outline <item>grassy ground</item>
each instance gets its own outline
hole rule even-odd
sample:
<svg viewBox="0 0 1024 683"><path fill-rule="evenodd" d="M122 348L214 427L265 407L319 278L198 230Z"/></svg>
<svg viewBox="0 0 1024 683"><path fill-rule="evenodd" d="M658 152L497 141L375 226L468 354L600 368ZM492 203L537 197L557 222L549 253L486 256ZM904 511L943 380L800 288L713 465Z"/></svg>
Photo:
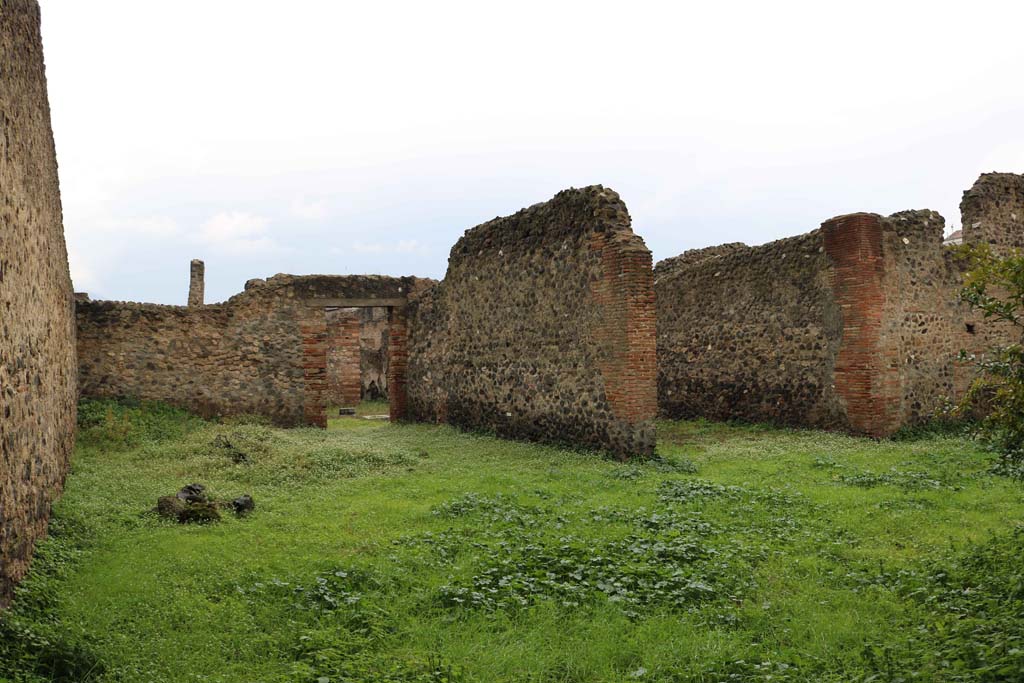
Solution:
<svg viewBox="0 0 1024 683"><path fill-rule="evenodd" d="M658 461L622 464L586 454L462 433L446 428L347 418L332 420L329 431L273 429L259 424L209 424L167 408L90 403L83 406L81 434L71 476L33 570L0 630L0 680L133 681L481 681L1024 681L1024 535L1017 531L1024 515L1024 485L989 473L990 459L965 439L944 437L881 443L822 433L682 422L660 424ZM179 526L150 512L157 498L196 480L222 499L250 493L258 506L252 515L207 526Z"/></svg>

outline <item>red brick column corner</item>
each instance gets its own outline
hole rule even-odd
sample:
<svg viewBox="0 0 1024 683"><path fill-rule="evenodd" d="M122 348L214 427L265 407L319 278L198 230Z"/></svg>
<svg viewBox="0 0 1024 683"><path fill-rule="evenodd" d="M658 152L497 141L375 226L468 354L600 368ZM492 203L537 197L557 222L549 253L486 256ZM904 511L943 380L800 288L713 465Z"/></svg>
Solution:
<svg viewBox="0 0 1024 683"><path fill-rule="evenodd" d="M327 330L328 334L327 366L328 376L328 399L342 406L356 406L361 398L362 381L360 339L361 320L358 314L338 311L328 314Z"/></svg>
<svg viewBox="0 0 1024 683"><path fill-rule="evenodd" d="M830 279L836 302L842 312L842 337L834 370L836 392L845 406L849 426L853 431L877 437L890 435L899 427L901 389L898 365L894 351L884 343L883 330L886 293L883 285L884 261L881 217L875 214L857 213L834 218L823 223L824 249L834 264Z"/></svg>
<svg viewBox="0 0 1024 683"><path fill-rule="evenodd" d="M389 328L387 380L388 384L390 421L395 422L405 419L407 412L408 325L407 317L403 308L389 308Z"/></svg>
<svg viewBox="0 0 1024 683"><path fill-rule="evenodd" d="M591 286L594 303L602 310L601 323L594 333L603 352L600 362L607 399L615 417L630 425L639 426L655 419L657 415L657 371L655 302L651 253L639 238L631 233L616 233L594 232L591 238L591 250L600 255L602 278ZM653 425L649 432L632 440L629 453L620 453L624 457L634 454L649 454L654 448Z"/></svg>
<svg viewBox="0 0 1024 683"><path fill-rule="evenodd" d="M324 309L312 309L312 314L300 322L300 330L302 341L302 365L304 373L305 390L304 416L306 424L323 428L327 428L326 402L328 390L327 383L327 360L328 338L326 315Z"/></svg>

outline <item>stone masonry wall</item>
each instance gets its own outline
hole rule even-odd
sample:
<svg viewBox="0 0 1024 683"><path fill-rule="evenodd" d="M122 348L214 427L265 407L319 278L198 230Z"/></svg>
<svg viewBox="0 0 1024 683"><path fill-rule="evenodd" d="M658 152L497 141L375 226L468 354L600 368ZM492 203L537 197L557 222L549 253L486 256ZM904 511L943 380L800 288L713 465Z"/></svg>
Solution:
<svg viewBox="0 0 1024 683"><path fill-rule="evenodd" d="M836 427L845 426L844 408L833 390L835 365L842 336L842 315L832 290L823 230L754 248L731 244L730 249L660 262L655 269L658 327L659 404L664 413L675 418L703 417Z"/></svg>
<svg viewBox="0 0 1024 683"><path fill-rule="evenodd" d="M325 302L348 300L402 300L421 283L417 279L376 276L276 276L267 280L253 280L246 284L246 290L223 303L192 307L101 301L80 301L77 306L78 330L79 382L83 397L128 397L165 401L209 417L238 414L261 414L281 425L326 425L329 336Z"/></svg>
<svg viewBox="0 0 1024 683"><path fill-rule="evenodd" d="M734 418L846 430L880 436L935 417L961 398L977 374L973 365L958 360L960 349L976 354L1014 339L1012 329L982 319L959 300L964 266L954 247L943 247L944 220L938 213L926 210L901 212L887 218L871 214L854 214L827 220L819 231L754 248L731 245L688 253L658 264L655 270L658 307L659 400L662 412L674 417ZM987 241L1001 248L1024 243L1024 176L986 173L964 197L965 242Z"/></svg>
<svg viewBox="0 0 1024 683"><path fill-rule="evenodd" d="M970 189L965 192L960 206L962 217L964 243L990 243L1000 250L1008 248L1024 248L1024 175L1004 173L987 173L982 175Z"/></svg>
<svg viewBox="0 0 1024 683"><path fill-rule="evenodd" d="M945 407L962 396L973 374L972 366L960 364L957 359L960 349L974 350L992 328L971 314L969 307L959 301L962 273L953 248L942 247L945 221L938 213L926 210L901 212L889 217L883 245L885 260L883 285L888 294L883 316L888 326L884 332L891 365L898 374L898 388L892 398L900 403L894 414L900 425L923 421L942 412ZM967 329L977 330L975 335L968 334Z"/></svg>
<svg viewBox="0 0 1024 683"><path fill-rule="evenodd" d="M62 224L62 214L42 52L39 8L35 0L5 0L0 7L0 608L8 604L15 583L26 573L35 543L45 534L51 503L60 493L71 455L75 424L75 355L72 291Z"/></svg>
<svg viewBox="0 0 1024 683"><path fill-rule="evenodd" d="M656 404L653 284L649 250L631 230L628 211L615 192L596 186L561 192L552 200L470 229L452 249L446 278L408 307L407 318L392 319L392 378L396 373L395 363L407 363L407 414L411 419L447 422L468 429L484 429L508 437L589 446L625 456L653 452ZM395 351L396 330L408 324L408 349ZM395 384L391 379L392 411L396 411Z"/></svg>

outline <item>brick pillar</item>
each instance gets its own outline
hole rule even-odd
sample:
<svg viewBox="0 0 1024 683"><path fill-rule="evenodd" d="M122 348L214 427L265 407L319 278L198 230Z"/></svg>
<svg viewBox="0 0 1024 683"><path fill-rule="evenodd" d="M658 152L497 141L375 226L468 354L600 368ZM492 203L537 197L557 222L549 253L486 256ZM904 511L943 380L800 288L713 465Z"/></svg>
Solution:
<svg viewBox="0 0 1024 683"><path fill-rule="evenodd" d="M310 308L310 314L300 322L300 331L302 339L302 363L304 372L305 388L304 416L305 424L326 428L327 424L326 406L327 400L327 357L328 339L326 315L324 309Z"/></svg>
<svg viewBox="0 0 1024 683"><path fill-rule="evenodd" d="M834 376L836 393L845 406L849 426L853 431L877 437L892 434L900 425L901 384L897 354L894 343L886 343L883 329L886 295L883 280L885 274L881 216L859 213L833 218L823 224L824 247L833 264L830 281L834 296L842 314L842 339L837 355Z"/></svg>
<svg viewBox="0 0 1024 683"><path fill-rule="evenodd" d="M192 259L190 266L190 282L188 298L188 307L195 307L204 305L204 288L205 266L203 261L198 259Z"/></svg>
<svg viewBox="0 0 1024 683"><path fill-rule="evenodd" d="M389 334L387 379L389 390L389 398L390 418L393 423L405 419L407 408L408 329L408 324L405 311L401 308L394 307L389 309Z"/></svg>
<svg viewBox="0 0 1024 683"><path fill-rule="evenodd" d="M602 279L591 286L594 304L601 310L601 322L594 334L601 350L599 362L604 380L606 397L615 417L629 425L633 432L624 444L614 446L621 457L653 453L655 445L655 430L653 422L657 415L657 377L655 304L651 253L633 233L613 235L603 232L594 232L591 238L591 250L601 256Z"/></svg>
<svg viewBox="0 0 1024 683"><path fill-rule="evenodd" d="M328 355L327 359L329 400L341 406L351 407L357 405L361 398L361 359L360 340L361 320L358 312L337 309L327 312L328 346Z"/></svg>

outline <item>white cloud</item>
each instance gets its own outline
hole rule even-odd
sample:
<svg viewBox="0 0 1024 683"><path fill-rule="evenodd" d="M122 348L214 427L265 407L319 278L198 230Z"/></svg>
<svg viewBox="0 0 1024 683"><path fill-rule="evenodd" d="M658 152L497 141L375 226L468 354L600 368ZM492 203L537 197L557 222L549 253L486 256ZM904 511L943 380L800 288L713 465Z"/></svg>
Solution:
<svg viewBox="0 0 1024 683"><path fill-rule="evenodd" d="M982 171L1024 172L1024 98L1016 84L1023 57L1024 2L978 0L969 7L926 0L865 0L855 4L799 0L721 3L613 3L608 0L523 0L512 13L472 0L413 3L400 0L402 22L394 22L395 4L293 0L284 14L275 0L221 0L204 3L201 23L177 4L128 0L42 0L47 73L69 243L79 281L98 277L111 296L128 299L144 286L164 301L180 301L182 272L189 258L211 252L210 284L229 294L256 271L443 273L447 251L467 227L549 198L562 188L600 182L621 192L639 232L660 260L690 248L731 241L755 243L808 231L836 213L932 207L957 226L959 196ZM163 213L171 219L106 220ZM267 35L276 36L279 49L266 50Z"/></svg>
<svg viewBox="0 0 1024 683"><path fill-rule="evenodd" d="M95 297L106 297L108 287L128 265L140 263L137 246L142 243L150 253L163 253L169 246L180 240L182 233L178 221L167 215L132 216L128 217L109 215L103 206L101 210L81 214L65 212L65 234L70 269L75 290L88 292ZM119 297L128 299L134 295L130 292L122 292Z"/></svg>
<svg viewBox="0 0 1024 683"><path fill-rule="evenodd" d="M264 217L240 211L219 212L201 225L197 240L207 246L227 251L246 252L251 253L278 250L282 248L268 233L269 220Z"/></svg>
<svg viewBox="0 0 1024 683"><path fill-rule="evenodd" d="M347 251L352 251L363 254L410 253L424 253L428 251L427 247L416 240L401 240L392 243L376 242L371 243L361 242L353 243L349 248L336 248L332 249L337 253L343 253Z"/></svg>
<svg viewBox="0 0 1024 683"><path fill-rule="evenodd" d="M68 256L74 290L78 292L94 292L102 287L102 283L97 274L99 269L94 266L88 255L68 245Z"/></svg>
<svg viewBox="0 0 1024 683"><path fill-rule="evenodd" d="M134 230L143 235L154 238L169 238L179 236L181 232L177 222L173 218L166 216L153 216L138 220L134 226Z"/></svg>
<svg viewBox="0 0 1024 683"><path fill-rule="evenodd" d="M304 220L315 221L322 220L328 217L330 213L326 200L308 200L304 198L300 198L293 201L291 208L291 214L296 217Z"/></svg>

